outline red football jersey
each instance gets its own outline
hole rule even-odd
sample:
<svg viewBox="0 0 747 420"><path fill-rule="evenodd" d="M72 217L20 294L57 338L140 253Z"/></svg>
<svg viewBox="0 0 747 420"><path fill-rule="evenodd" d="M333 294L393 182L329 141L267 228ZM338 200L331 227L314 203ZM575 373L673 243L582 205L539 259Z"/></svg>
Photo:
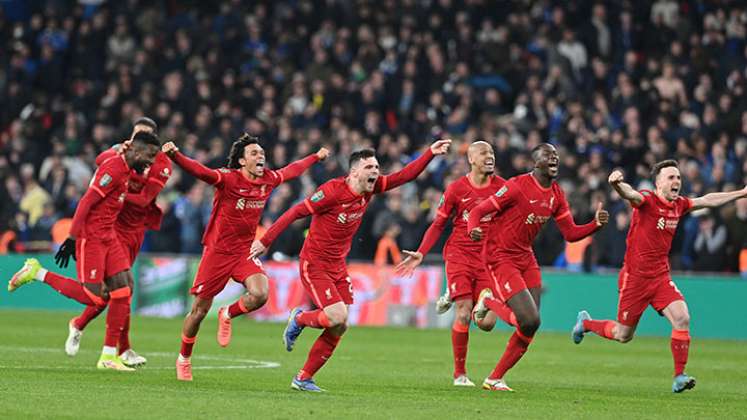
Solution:
<svg viewBox="0 0 747 420"><path fill-rule="evenodd" d="M283 178L275 170L265 170L263 176L256 180L250 180L243 175L241 170L222 168L214 171L218 174L218 181L214 184L215 192L210 218L203 237L203 245L213 247L217 252L234 254L241 253L248 253L255 235L266 201L274 188L282 182Z"/></svg>
<svg viewBox="0 0 747 420"><path fill-rule="evenodd" d="M351 248L352 240L360 225L364 214L373 196L373 193L356 194L345 182L345 177L339 177L322 184L315 193L303 202L312 215L310 230L303 246L300 256L305 259L337 267L344 262ZM375 192L381 191L381 182L386 177L380 176L377 180Z"/></svg>
<svg viewBox="0 0 747 420"><path fill-rule="evenodd" d="M490 231L487 232L487 239L483 251L486 261L493 263L509 259L534 257L532 246L534 240L546 221L551 217L558 219L571 216L568 204L561 187L554 181L549 188L545 188L540 185L530 172L510 179L489 199L501 213L492 219Z"/></svg>
<svg viewBox="0 0 747 420"><path fill-rule="evenodd" d="M131 203L125 202L117 220L118 228L130 230L158 229L162 218L162 211L155 203L155 199L146 207L142 207ZM130 176L128 193L137 194L141 192L147 183L152 182L159 185L162 190L172 173L172 163L165 153L159 151L156 156L154 163L148 168L148 172L144 175L138 174L133 170Z"/></svg>
<svg viewBox="0 0 747 420"><path fill-rule="evenodd" d="M125 160L124 156L118 154L106 160L98 167L88 187L104 198L91 208L85 220L80 237L87 238L108 239L114 237L114 224L123 206L128 187L128 182L131 171Z"/></svg>
<svg viewBox="0 0 747 420"><path fill-rule="evenodd" d="M437 211L439 216L451 219L453 227L452 232L446 242L443 254L446 260L448 255L457 256L466 255L479 258L483 245L482 241L478 242L472 241L467 230L467 224L470 210L486 199L490 198L495 193L505 184L506 180L499 176L492 176L488 184L480 187L474 185L468 176L463 176L449 185L445 191ZM486 232L494 215L490 214L482 218L480 225Z"/></svg>
<svg viewBox="0 0 747 420"><path fill-rule="evenodd" d="M678 196L673 202L669 202L650 191L644 190L640 192L645 198L638 206L634 206L633 214L626 242L627 246L623 264L631 275L651 278L669 272L670 268L668 257L672 242L679 220L692 206L692 200L686 197Z"/></svg>

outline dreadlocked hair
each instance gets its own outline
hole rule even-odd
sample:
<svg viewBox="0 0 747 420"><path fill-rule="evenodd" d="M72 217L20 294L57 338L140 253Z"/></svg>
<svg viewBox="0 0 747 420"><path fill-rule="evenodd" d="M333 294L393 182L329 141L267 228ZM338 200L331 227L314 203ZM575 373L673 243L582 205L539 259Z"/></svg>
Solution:
<svg viewBox="0 0 747 420"><path fill-rule="evenodd" d="M251 135L245 132L232 144L230 151L228 160L227 167L231 169L238 169L242 167L239 161L244 155L244 151L246 146L253 144L259 144L259 138Z"/></svg>

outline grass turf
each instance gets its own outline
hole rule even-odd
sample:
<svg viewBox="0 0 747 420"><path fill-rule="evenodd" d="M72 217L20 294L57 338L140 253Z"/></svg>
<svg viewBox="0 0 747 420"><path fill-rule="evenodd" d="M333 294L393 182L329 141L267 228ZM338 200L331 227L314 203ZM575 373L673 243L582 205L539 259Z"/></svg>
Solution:
<svg viewBox="0 0 747 420"><path fill-rule="evenodd" d="M193 355L194 383L175 381L174 361L179 348L181 320L133 317L133 347L149 359L148 365L131 374L94 369L103 339L103 316L92 322L83 337L80 353L72 359L63 353L70 313L1 310L0 315L0 415L4 418L359 418L459 418L487 416L509 418L734 418L747 416L747 375L744 364L747 359L739 341L694 340L687 370L698 378L696 389L680 394L670 393L672 362L667 338L639 338L624 346L589 335L579 347L571 343L569 335L540 332L527 354L505 378L515 393L488 392L477 388L456 388L451 385L452 362L449 331L384 328L351 328L332 359L315 377L318 384L329 391L323 394L300 393L289 388L291 377L299 370L318 331L305 329L292 353L286 353L281 342L282 325L239 320L234 322L234 338L229 348L220 348L215 341L216 319L205 321ZM478 384L491 371L506 345L508 332L486 333L472 329L467 366L471 379Z"/></svg>

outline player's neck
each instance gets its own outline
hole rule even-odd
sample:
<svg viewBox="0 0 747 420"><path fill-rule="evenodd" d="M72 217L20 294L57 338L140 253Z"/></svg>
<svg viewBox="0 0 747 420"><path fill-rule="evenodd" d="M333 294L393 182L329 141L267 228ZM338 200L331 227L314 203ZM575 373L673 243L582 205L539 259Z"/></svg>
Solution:
<svg viewBox="0 0 747 420"><path fill-rule="evenodd" d="M349 176L345 178L345 182L348 186L351 191L358 195L362 195L364 191L363 192L363 187L357 183L355 183L353 179L352 180Z"/></svg>
<svg viewBox="0 0 747 420"><path fill-rule="evenodd" d="M549 188L552 184L552 178L551 178L540 173L539 173L537 169L536 169L532 171L532 175L539 184L541 186L544 188Z"/></svg>
<svg viewBox="0 0 747 420"><path fill-rule="evenodd" d="M486 185L489 182L491 174L476 172L471 172L467 175L472 184L479 187Z"/></svg>
<svg viewBox="0 0 747 420"><path fill-rule="evenodd" d="M240 171L244 177L251 181L253 181L259 178L258 176L250 172L245 168L247 167L242 167Z"/></svg>

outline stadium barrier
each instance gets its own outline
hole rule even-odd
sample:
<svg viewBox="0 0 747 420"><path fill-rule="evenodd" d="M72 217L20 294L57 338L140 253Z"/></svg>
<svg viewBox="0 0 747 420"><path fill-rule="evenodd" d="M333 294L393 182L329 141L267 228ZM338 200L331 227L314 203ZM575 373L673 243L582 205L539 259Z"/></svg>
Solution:
<svg viewBox="0 0 747 420"><path fill-rule="evenodd" d="M385 326L447 327L451 325L452 313L442 316L436 315L433 303L444 290L444 274L441 266L420 267L411 278L403 278L395 275L392 267L381 267L366 263L351 263L348 269L355 294L355 304L351 306L350 323L354 325ZM741 309L747 298L747 282L737 277L675 276L676 283L686 297L691 314L692 335L697 337L747 339L747 329ZM608 274L584 274L546 271L543 275L545 289L542 299L542 331L569 331L579 310L586 309L596 318L615 318L617 302L617 276ZM188 310L190 303L188 291L199 261L198 257L142 255L134 268L136 275L134 305L136 314L151 316L172 317L182 316ZM290 308L311 304L299 280L297 262L268 262L264 267L270 279L270 292L267 305L251 315L256 319L266 321L284 321ZM76 302L62 297L50 288L42 286L23 287L10 296L5 287L0 288L0 309L20 308L60 310L78 310L82 307ZM652 310L647 310L637 330L639 334L669 336L670 325ZM27 255L0 255L0 272L6 280L22 265ZM240 283L230 282L225 290L216 297L213 312L220 306L233 302L244 290ZM45 267L53 267L53 256L36 255ZM75 277L74 267L68 267L62 274Z"/></svg>

